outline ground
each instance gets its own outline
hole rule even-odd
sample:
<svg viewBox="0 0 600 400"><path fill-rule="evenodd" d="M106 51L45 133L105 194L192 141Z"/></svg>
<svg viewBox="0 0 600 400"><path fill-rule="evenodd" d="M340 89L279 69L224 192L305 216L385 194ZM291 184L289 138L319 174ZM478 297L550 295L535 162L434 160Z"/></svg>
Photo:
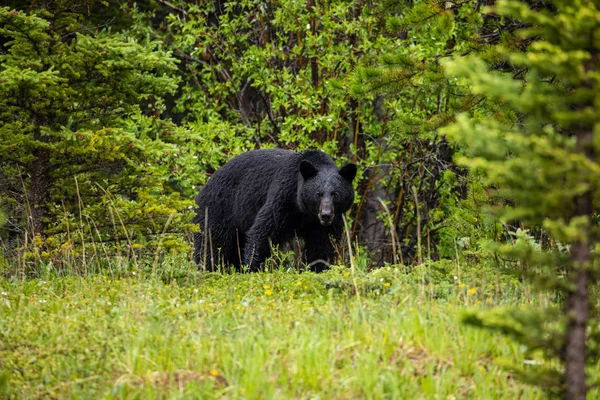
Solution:
<svg viewBox="0 0 600 400"><path fill-rule="evenodd" d="M495 298L488 288L458 281L430 285L406 275L401 269L385 268L356 278L350 269L338 268L323 274L284 272L221 275L196 273L192 262L189 271L172 270L164 272L135 270L101 271L80 276L48 276L41 279L20 280L0 278L0 398L234 398L257 399L348 398L435 399L541 399L539 389L520 383L498 361L525 362L520 345L494 333L466 326L460 323L461 312L470 307L482 308L509 303L513 305L544 301L526 291L509 293L506 298Z"/></svg>

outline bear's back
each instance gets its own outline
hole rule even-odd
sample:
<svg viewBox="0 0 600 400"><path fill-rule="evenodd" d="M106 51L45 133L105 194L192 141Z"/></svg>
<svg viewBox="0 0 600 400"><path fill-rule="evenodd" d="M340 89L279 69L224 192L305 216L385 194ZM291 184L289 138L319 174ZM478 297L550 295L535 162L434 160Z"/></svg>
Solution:
<svg viewBox="0 0 600 400"><path fill-rule="evenodd" d="M266 202L271 188L275 186L283 191L283 197L294 198L297 183L296 178L300 154L291 151L279 149L261 149L247 152L233 158L216 171L200 191L196 199L200 211L207 208L210 220L227 226L231 229L245 230L252 224L257 213ZM289 200L280 197L280 201Z"/></svg>
<svg viewBox="0 0 600 400"><path fill-rule="evenodd" d="M260 149L250 151L237 156L231 159L214 173L208 181L203 190L212 187L217 186L225 193L233 188L237 189L241 189L249 194L256 189L264 189L264 185L270 183L276 174L290 170L293 166L295 160L299 155L291 151L279 149Z"/></svg>

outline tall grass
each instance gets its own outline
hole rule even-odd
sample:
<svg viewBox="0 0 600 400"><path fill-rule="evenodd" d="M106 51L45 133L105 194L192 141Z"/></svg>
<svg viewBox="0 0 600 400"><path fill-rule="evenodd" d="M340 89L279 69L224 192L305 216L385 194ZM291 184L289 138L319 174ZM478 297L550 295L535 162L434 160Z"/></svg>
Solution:
<svg viewBox="0 0 600 400"><path fill-rule="evenodd" d="M487 399L542 398L540 391L517 382L498 363L504 360L526 363L543 361L525 359L521 347L508 339L460 324L460 313L467 307L546 305L548 298L533 294L519 285L494 280L466 281L423 281L423 272L417 269L409 275L400 268L383 268L372 272L336 267L324 274L285 272L228 275L199 273L187 257L166 259L158 265L154 259L132 263L114 261L93 267L88 261L88 274L59 275L49 267L36 279L0 278L0 398L243 398L247 399L292 398L360 398Z"/></svg>

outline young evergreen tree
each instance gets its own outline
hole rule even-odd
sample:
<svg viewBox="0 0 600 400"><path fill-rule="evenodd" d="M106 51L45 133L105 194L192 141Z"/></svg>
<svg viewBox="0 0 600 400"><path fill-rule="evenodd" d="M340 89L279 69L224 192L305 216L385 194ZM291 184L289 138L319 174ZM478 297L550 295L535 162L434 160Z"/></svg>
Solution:
<svg viewBox="0 0 600 400"><path fill-rule="evenodd" d="M166 222L175 224L186 219L180 212L192 203L184 201L169 186L173 168L172 157L179 152L172 124L159 118L164 109L162 97L177 88L178 80L171 75L176 68L175 61L159 42L135 41L89 20L94 7L107 8L99 2L89 1L83 5L79 2L58 2L23 10L0 8L0 39L4 45L0 55L0 199L9 219L8 227L12 236L38 236L37 245L52 236L44 255L51 256L50 248L70 248L85 241L128 240L163 232Z"/></svg>
<svg viewBox="0 0 600 400"><path fill-rule="evenodd" d="M484 62L473 56L447 64L448 74L465 78L475 94L483 94L492 100L508 106L506 115L493 114L461 115L455 124L445 129L449 136L465 146L469 153L461 160L464 164L482 172L497 189L496 194L510 205L497 210L505 220L517 219L530 227L541 227L552 237L552 246L533 247L524 241L498 246L499 252L519 259L528 266L528 275L543 288L560 294L562 309L552 307L546 310L519 311L515 310L472 314L466 319L469 323L499 329L518 338L534 356L536 350L543 352L550 361L541 366L515 367L529 381L543 386L551 393L569 399L585 399L590 381L598 377L585 376L586 365L598 362L599 312L597 300L591 301L592 289L598 282L598 215L593 206L598 204L600 176L600 11L598 2L577 0L573 1L554 1L552 8L540 9L519 1L499 1L492 11L504 18L522 22L525 27L519 34L530 41L525 51L506 47L501 50L507 62L520 69L523 79L490 70ZM513 123L508 126L501 121L508 115L514 115Z"/></svg>

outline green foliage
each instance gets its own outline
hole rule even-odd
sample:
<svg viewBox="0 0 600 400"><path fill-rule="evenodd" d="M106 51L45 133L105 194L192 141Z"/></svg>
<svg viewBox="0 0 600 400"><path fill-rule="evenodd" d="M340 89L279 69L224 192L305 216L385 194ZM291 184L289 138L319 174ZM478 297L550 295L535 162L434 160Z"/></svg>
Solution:
<svg viewBox="0 0 600 400"><path fill-rule="evenodd" d="M483 108L481 95L469 95L456 80L445 78L439 59L468 51L491 51L477 37L487 25L474 1L454 4L425 1L391 4L337 0L304 4L290 1L217 3L202 0L176 5L170 2L140 2L120 6L90 0L84 4L58 3L48 9L35 3L28 11L4 10L5 14L16 12L15 21L27 21L31 12L30 41L13 30L3 34L11 44L2 64L3 73L12 75L13 90L5 93L16 102L3 108L12 156L2 163L3 204L11 217L11 235L23 238L26 231L55 235L44 254L47 259L57 255L62 244L68 252L82 243L123 243L157 249L157 238L167 235L170 250L181 251L187 246L181 241L175 246L175 232L189 232L188 215L181 213L191 201L211 173L233 156L256 147L321 148L342 163L351 158L364 172L357 188L357 204L350 217L351 237L366 245L373 254L372 268L388 261L420 260L416 253L437 257L455 256L455 236L450 232L453 213L460 208L460 192L466 188L465 173L454 166L451 159L454 149L436 132L462 110ZM17 76L33 85L29 96L47 111L36 118L22 103L16 104ZM428 243L427 251L417 250L419 240ZM43 48L43 57L35 55L35 46ZM8 118L16 112L22 117L13 121Z"/></svg>
<svg viewBox="0 0 600 400"><path fill-rule="evenodd" d="M181 213L192 203L181 199L173 187L179 179L172 171L177 169L177 156L186 139L185 133L175 128L171 121L159 118L165 107L163 96L176 90L178 81L173 75L175 61L159 41L139 40L99 27L89 26L83 15L69 10L69 5L61 3L50 9L34 8L29 12L0 8L0 34L7 39L6 51L0 55L0 164L3 189L2 204L11 214L13 229L43 236L45 243L37 242L45 257L51 257L62 249L77 247L80 253L85 242L115 240L143 244L145 236L154 237L176 226L180 229L189 218ZM180 239L169 242L169 248L181 248L185 244Z"/></svg>
<svg viewBox="0 0 600 400"><path fill-rule="evenodd" d="M536 382L555 394L570 390L568 373L570 349L574 326L597 326L599 311L596 300L588 300L587 293L597 283L598 269L596 246L599 220L591 205L598 202L600 178L599 162L600 89L598 33L600 29L600 10L591 2L555 2L556 9L531 9L524 2L500 1L494 9L501 16L524 22L527 27L518 33L530 41L526 51L501 46L497 51L521 73L516 75L490 70L489 65L474 56L446 63L448 73L470 83L472 91L504 106L519 118L514 120L492 113L462 114L454 124L443 131L468 150L459 162L485 175L487 183L496 187L495 196L500 200L493 209L505 222L516 220L550 238L536 243L526 231L518 231L515 241L495 248L501 256L519 260L527 269L526 275L538 282L540 287L560 293L566 299L563 310L551 309L522 314L508 313L472 316L468 321L501 330L516 337L531 349L543 349L551 364L540 367L516 368L526 375L528 381ZM587 361L589 366L596 365L598 343L593 329L587 331ZM593 384L596 377L590 374L588 384ZM581 315L589 310L590 319ZM578 309L574 304L587 304ZM589 275L589 281L580 279Z"/></svg>
<svg viewBox="0 0 600 400"><path fill-rule="evenodd" d="M377 151L370 154L370 163L389 163L392 167L387 171L375 173L396 195L387 200L394 226L386 229L394 229L403 253L417 260L416 254L419 219L421 226L421 242L428 243L427 254L433 258L457 256L456 240L470 241L474 244L484 237L476 228L465 229L461 214L470 213L479 214L480 210L468 209L463 198L471 182L466 177L465 170L458 169L452 162L452 155L457 149L447 143L445 137L439 134L439 129L453 120L458 114L467 110L476 111L489 108L482 95L469 93L457 79L446 77L440 61L453 55L471 52L491 52L489 43L481 40L482 30L491 29L475 1L457 3L431 1L389 2L378 12L385 13L387 40L383 54L374 61L366 59L352 74L351 90L360 99L380 101L383 117L368 123L383 132Z"/></svg>
<svg viewBox="0 0 600 400"><path fill-rule="evenodd" d="M207 1L188 3L184 9L168 7L147 10L141 6L128 10L136 23L127 34L156 37L167 44L181 61L181 76L184 83L173 99L173 117L199 135L195 145L204 153L202 166L210 172L234 155L251 148L276 146L293 149L320 148L343 161L346 156L365 168L364 181L358 188L357 205L351 225L352 232L363 242L367 240L366 226L383 225L387 219L379 202L369 199L370 193L384 186L390 189L377 195L392 206L392 217L401 227L393 240L402 242L402 252L412 257L415 253L417 232L415 214L412 210L411 185L434 191L430 185L416 182L430 165L413 160L426 157L434 171L433 186L437 184L452 197L449 188L456 186L450 179L443 180L438 169L448 169L450 157L427 157L426 147L414 144L420 140L433 141L432 131L443 123L443 117L433 117L422 130L419 121L446 100L440 97L440 80L446 79L435 69L433 78L426 77L434 92L416 103L407 98L400 100L388 98L383 103L369 95L357 99L353 92L355 86L348 74L359 65L371 63L385 54L391 46L400 46L395 33L385 28L388 15L385 8L365 2L337 1L302 4L288 1L229 3L220 8ZM435 194L426 206L437 211L431 230L435 231L447 215ZM371 250L391 240L383 227L379 237L369 239ZM422 44L432 63L436 65L434 45L429 42ZM403 183L413 171L403 171L405 163L421 168L410 182ZM206 177L191 175L199 183L203 183ZM214 136L214 127L227 133ZM415 85L409 95L417 93L418 78ZM390 260L391 247L383 250ZM412 121L408 129L402 128L408 120ZM445 147L437 141L430 146ZM419 197L429 197L419 191Z"/></svg>
<svg viewBox="0 0 600 400"><path fill-rule="evenodd" d="M472 172L468 178L465 196L452 204L445 203L449 210L449 215L440 231L441 255L442 259L454 259L461 260L468 266L494 262L494 255L490 248L490 242L501 238L506 235L510 228L500 222L486 211L490 202L489 195L481 181L481 177Z"/></svg>
<svg viewBox="0 0 600 400"><path fill-rule="evenodd" d="M156 29L151 33L167 42L182 61L182 75L186 83L178 94L173 111L180 114L183 122L214 123L226 120L238 134L253 142L252 146L271 143L296 148L316 147L328 141L338 140L340 134L347 135L347 121L344 107L348 105L349 97L333 85L335 79L343 78L359 57L354 48L345 45L350 37L362 48L370 48L373 40L379 40L375 31L368 37L365 31L376 22L367 12L362 14L341 1L314 5L308 8L300 3L281 1L266 3L241 2L229 3L221 8L215 9L213 2L199 2L186 6L184 17L173 9L161 22L161 26L169 27L166 32ZM146 35L150 17L156 19L158 12L137 8L130 11L139 24L132 28L131 34ZM229 138L220 139L220 149L237 148L229 145Z"/></svg>

